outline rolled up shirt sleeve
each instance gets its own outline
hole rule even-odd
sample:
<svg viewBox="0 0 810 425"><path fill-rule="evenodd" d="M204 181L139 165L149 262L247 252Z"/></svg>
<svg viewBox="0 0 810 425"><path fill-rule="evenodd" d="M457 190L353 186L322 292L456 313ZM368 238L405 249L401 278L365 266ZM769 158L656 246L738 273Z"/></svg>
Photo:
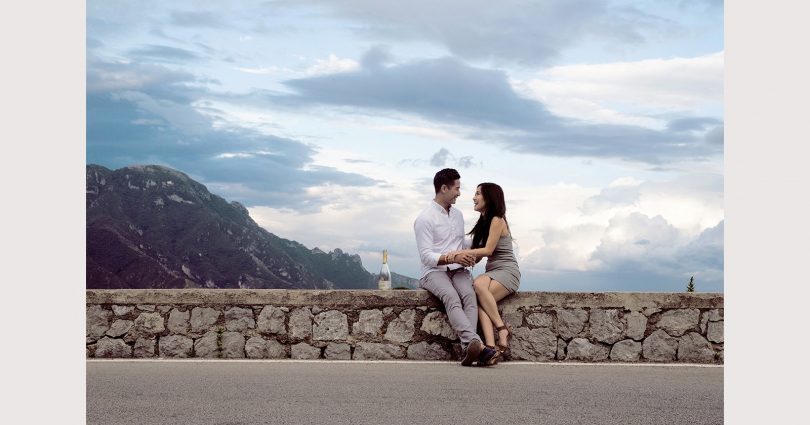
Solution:
<svg viewBox="0 0 810 425"><path fill-rule="evenodd" d="M421 263L432 268L437 267L441 253L432 251L433 245L432 225L428 221L419 216L414 223L414 230Z"/></svg>

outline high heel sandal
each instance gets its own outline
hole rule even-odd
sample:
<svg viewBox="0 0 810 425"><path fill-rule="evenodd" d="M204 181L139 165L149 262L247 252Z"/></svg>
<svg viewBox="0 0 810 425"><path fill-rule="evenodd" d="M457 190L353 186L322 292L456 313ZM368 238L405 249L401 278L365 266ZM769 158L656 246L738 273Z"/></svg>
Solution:
<svg viewBox="0 0 810 425"><path fill-rule="evenodd" d="M495 329L499 336L498 339L499 344L497 344L499 351L504 351L508 350L512 337L513 333L512 326L505 322L502 326L496 327ZM503 330L507 330L507 334L505 344L502 340L501 342L500 333Z"/></svg>

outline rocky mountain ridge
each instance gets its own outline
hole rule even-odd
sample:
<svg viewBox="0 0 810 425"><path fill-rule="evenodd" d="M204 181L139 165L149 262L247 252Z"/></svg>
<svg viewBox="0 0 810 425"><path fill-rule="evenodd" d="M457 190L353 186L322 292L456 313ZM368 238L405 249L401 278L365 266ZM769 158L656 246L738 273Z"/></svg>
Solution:
<svg viewBox="0 0 810 425"><path fill-rule="evenodd" d="M376 289L376 277L363 268L360 257L336 249L328 253L316 248L310 249L297 242L278 237L256 224L241 203L228 201L208 191L206 187L179 171L159 165L132 166L114 170L94 164L86 165L86 254L87 288L181 288L188 287L233 288L336 289ZM395 277L395 285L413 287L416 280L399 275Z"/></svg>

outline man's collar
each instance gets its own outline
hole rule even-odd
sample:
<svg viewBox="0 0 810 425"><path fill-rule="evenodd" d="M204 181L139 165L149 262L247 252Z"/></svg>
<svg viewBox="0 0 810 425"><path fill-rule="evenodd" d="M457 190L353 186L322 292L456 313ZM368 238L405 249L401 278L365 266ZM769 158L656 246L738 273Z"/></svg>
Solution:
<svg viewBox="0 0 810 425"><path fill-rule="evenodd" d="M451 208L452 210L452 203L448 209L446 209L441 205L434 199L430 201L434 208L441 212L445 214L449 214L450 210Z"/></svg>

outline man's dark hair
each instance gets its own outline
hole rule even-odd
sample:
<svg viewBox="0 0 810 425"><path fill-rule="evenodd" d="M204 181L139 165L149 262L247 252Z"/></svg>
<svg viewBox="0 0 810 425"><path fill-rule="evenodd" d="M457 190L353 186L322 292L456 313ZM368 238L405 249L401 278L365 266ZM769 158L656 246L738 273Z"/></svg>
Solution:
<svg viewBox="0 0 810 425"><path fill-rule="evenodd" d="M450 168L446 168L441 170L435 174L433 182L435 190L435 193L439 193L441 189L442 185L446 185L451 188L456 179L457 180L460 179L460 175L457 170Z"/></svg>

